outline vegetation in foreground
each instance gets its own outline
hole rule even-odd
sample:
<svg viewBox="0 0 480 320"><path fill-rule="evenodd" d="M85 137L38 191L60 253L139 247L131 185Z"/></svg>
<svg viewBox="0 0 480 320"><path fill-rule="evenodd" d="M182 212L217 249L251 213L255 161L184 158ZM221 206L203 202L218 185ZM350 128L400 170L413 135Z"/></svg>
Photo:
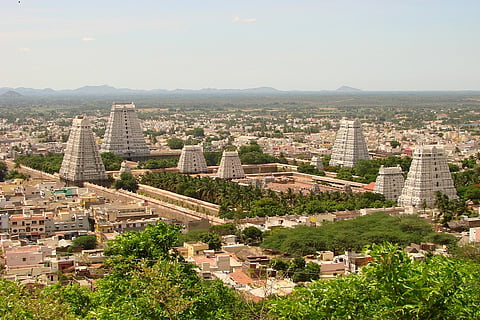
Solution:
<svg viewBox="0 0 480 320"><path fill-rule="evenodd" d="M94 283L95 290L75 284L58 285L30 290L17 283L0 280L0 318L5 320L22 319L226 319L419 319L478 319L480 315L478 307L480 300L480 269L476 263L442 256L427 257L427 262L413 261L395 245L388 244L372 245L368 251L374 260L363 269L363 273L326 281L313 281L305 287L297 287L292 294L286 297L274 297L258 302L252 302L218 281L205 282L196 275L193 267L170 250L176 241L179 233L178 227L160 223L148 226L143 232L129 232L123 235L105 251L110 257L106 264L108 275Z"/></svg>

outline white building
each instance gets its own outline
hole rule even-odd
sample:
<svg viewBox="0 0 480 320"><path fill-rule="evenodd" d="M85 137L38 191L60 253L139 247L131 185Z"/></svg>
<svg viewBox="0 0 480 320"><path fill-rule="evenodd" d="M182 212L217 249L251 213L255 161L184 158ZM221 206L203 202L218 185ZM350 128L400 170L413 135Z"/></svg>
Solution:
<svg viewBox="0 0 480 320"><path fill-rule="evenodd" d="M435 145L429 145L416 148L408 175L403 189L398 201L399 206L411 206L419 208L423 205L430 207L435 206L436 192L438 191L448 196L449 199L456 199L458 198L447 162L443 148Z"/></svg>
<svg viewBox="0 0 480 320"><path fill-rule="evenodd" d="M363 159L369 159L367 147L360 123L358 120L350 121L342 120L335 140L331 155L330 166L354 167L358 160Z"/></svg>
<svg viewBox="0 0 480 320"><path fill-rule="evenodd" d="M385 167L382 165L379 170L379 175L378 175L375 183L374 192L379 193L384 195L387 200L397 201L401 193L404 186L404 178L402 172L401 166L393 167Z"/></svg>
<svg viewBox="0 0 480 320"><path fill-rule="evenodd" d="M101 150L103 152L111 152L130 160L137 159L144 159L150 155L150 151L145 141L141 125L136 113L135 105L132 103L114 103L112 106L109 120L106 129L104 141Z"/></svg>

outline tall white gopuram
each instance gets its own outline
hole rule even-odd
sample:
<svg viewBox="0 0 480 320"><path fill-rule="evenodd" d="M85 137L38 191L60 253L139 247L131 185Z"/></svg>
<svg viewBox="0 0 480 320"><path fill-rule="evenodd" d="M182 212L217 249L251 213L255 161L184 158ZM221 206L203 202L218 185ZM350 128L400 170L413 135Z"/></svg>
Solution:
<svg viewBox="0 0 480 320"><path fill-rule="evenodd" d="M369 159L368 152L364 136L362 132L361 124L358 120L350 121L346 120L342 120L335 140L331 155L330 166L354 167L357 161L361 159Z"/></svg>
<svg viewBox="0 0 480 320"><path fill-rule="evenodd" d="M223 151L222 157L216 176L223 179L235 179L244 178L245 174L237 151Z"/></svg>
<svg viewBox="0 0 480 320"><path fill-rule="evenodd" d="M379 174L375 182L374 192L379 193L384 195L387 200L397 201L403 189L405 180L403 176L401 166L393 167L385 167L382 165L379 170Z"/></svg>
<svg viewBox="0 0 480 320"><path fill-rule="evenodd" d="M446 195L451 199L456 199L458 198L447 162L443 147L433 145L416 147L413 157L412 163L406 179L404 187L398 201L399 206L413 206L418 208L425 204L430 207L434 206L436 197L435 194L438 191Z"/></svg>
<svg viewBox="0 0 480 320"><path fill-rule="evenodd" d="M132 103L113 103L108 123L106 128L104 140L101 148L101 152L110 152L130 160L146 159L151 154L145 141L140 123L136 113L135 105Z"/></svg>
<svg viewBox="0 0 480 320"><path fill-rule="evenodd" d="M207 167L205 158L203 154L203 148L200 146L187 145L183 147L179 160L178 165L179 172L188 174L203 173L207 172Z"/></svg>
<svg viewBox="0 0 480 320"><path fill-rule="evenodd" d="M313 156L311 160L310 165L314 166L315 168L319 170L323 170L324 169L323 164L321 157L317 156Z"/></svg>
<svg viewBox="0 0 480 320"><path fill-rule="evenodd" d="M93 133L91 129L89 120L84 116L77 116L73 121L62 164L59 173L60 179L70 185L82 186L83 182L90 182L98 184L105 184L108 180L104 165L99 154Z"/></svg>

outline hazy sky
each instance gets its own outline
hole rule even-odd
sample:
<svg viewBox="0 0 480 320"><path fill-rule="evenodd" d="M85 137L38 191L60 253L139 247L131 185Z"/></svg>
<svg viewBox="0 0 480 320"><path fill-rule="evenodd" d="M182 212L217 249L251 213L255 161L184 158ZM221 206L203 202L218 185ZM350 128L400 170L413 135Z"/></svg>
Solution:
<svg viewBox="0 0 480 320"><path fill-rule="evenodd" d="M20 0L0 0L0 86L63 89L102 84L139 89L166 88L242 88L269 86L284 90L312 90L335 89L343 84L367 90L415 90L480 89L480 1L476 0L344 0L289 1L275 0L193 0L189 1L175 0Z"/></svg>

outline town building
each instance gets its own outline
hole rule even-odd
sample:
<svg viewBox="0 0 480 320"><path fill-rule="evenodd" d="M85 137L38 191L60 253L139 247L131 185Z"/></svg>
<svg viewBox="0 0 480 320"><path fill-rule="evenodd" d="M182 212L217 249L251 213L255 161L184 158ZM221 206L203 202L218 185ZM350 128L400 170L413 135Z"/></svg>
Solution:
<svg viewBox="0 0 480 320"><path fill-rule="evenodd" d="M35 214L27 210L25 210L23 214L14 214L9 217L9 235L17 235L23 238L27 238L31 240L36 239L44 238L46 233L45 227L45 223L46 217L42 214Z"/></svg>
<svg viewBox="0 0 480 320"><path fill-rule="evenodd" d="M178 168L180 173L190 174L201 173L207 173L207 167L205 158L203 154L203 147L199 146L188 145L183 147L179 160L178 164Z"/></svg>
<svg viewBox="0 0 480 320"><path fill-rule="evenodd" d="M358 160L363 159L369 159L367 147L360 123L358 120L351 121L345 120L340 121L340 127L337 133L331 155L330 166L354 167Z"/></svg>
<svg viewBox="0 0 480 320"><path fill-rule="evenodd" d="M100 184L106 184L108 180L104 165L99 154L89 120L84 116L78 116L74 118L63 160L59 173L60 179L70 185L82 186L84 182L88 182Z"/></svg>
<svg viewBox="0 0 480 320"><path fill-rule="evenodd" d="M244 178L245 174L237 151L224 151L222 157L216 176L223 179L237 179Z"/></svg>
<svg viewBox="0 0 480 320"><path fill-rule="evenodd" d="M114 103L112 106L109 120L107 126L103 143L101 149L102 152L111 152L124 158L130 160L141 160L145 159L150 155L150 151L145 141L141 125L136 113L135 105L132 103Z"/></svg>
<svg viewBox="0 0 480 320"><path fill-rule="evenodd" d="M436 193L438 191L448 196L449 199L456 199L458 198L447 162L444 149L436 145L428 145L417 147L413 155L413 159L401 194L398 200L399 206L410 206L419 208L423 206L432 207L435 205Z"/></svg>
<svg viewBox="0 0 480 320"><path fill-rule="evenodd" d="M383 194L387 200L397 201L402 191L404 184L404 178L402 172L401 166L393 167L385 167L382 165L379 170L379 174L376 179L374 189L373 191L377 193Z"/></svg>

